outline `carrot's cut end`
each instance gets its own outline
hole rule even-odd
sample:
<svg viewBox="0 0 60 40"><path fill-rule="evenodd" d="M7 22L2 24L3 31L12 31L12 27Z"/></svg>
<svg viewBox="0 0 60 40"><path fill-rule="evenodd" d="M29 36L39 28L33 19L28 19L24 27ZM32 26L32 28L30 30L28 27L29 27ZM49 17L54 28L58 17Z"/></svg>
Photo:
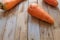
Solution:
<svg viewBox="0 0 60 40"><path fill-rule="evenodd" d="M2 3L0 1L0 9L5 10L6 9Z"/></svg>
<svg viewBox="0 0 60 40"><path fill-rule="evenodd" d="M0 3L0 9L3 9L3 5L4 4Z"/></svg>

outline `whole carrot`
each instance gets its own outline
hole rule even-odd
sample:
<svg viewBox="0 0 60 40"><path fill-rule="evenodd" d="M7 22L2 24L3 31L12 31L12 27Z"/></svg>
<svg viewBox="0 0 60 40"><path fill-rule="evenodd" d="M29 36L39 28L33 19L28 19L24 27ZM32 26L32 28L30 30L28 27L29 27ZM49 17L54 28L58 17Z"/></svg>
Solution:
<svg viewBox="0 0 60 40"><path fill-rule="evenodd" d="M57 7L58 3L57 0L43 0L44 2L52 6Z"/></svg>
<svg viewBox="0 0 60 40"><path fill-rule="evenodd" d="M28 8L28 13L33 16L44 21L49 23L52 24L54 23L54 19L45 11L36 4L34 3L35 4L31 4Z"/></svg>
<svg viewBox="0 0 60 40"><path fill-rule="evenodd" d="M2 4L1 2L0 5L0 9L9 10L15 6L19 3L23 1L24 0L3 0Z"/></svg>

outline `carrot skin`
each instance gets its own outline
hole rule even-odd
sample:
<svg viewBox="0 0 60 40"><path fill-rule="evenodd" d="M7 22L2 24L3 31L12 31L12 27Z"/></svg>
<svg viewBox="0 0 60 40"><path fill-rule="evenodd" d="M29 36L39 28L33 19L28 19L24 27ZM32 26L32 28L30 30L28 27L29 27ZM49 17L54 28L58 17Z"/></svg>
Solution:
<svg viewBox="0 0 60 40"><path fill-rule="evenodd" d="M31 4L28 8L28 13L33 16L37 18L42 20L51 24L54 24L54 19L45 11L36 4Z"/></svg>
<svg viewBox="0 0 60 40"><path fill-rule="evenodd" d="M3 0L3 9L5 10L9 10L16 6L17 4L23 1L24 0Z"/></svg>
<svg viewBox="0 0 60 40"><path fill-rule="evenodd" d="M58 5L58 1L56 0L43 0L44 2L54 7L57 7Z"/></svg>

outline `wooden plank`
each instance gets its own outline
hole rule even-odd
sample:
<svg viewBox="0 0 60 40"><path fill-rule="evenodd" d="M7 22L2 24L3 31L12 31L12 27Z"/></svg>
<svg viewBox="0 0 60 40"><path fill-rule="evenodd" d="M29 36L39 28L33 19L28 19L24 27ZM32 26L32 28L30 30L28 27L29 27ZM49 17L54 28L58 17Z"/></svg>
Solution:
<svg viewBox="0 0 60 40"><path fill-rule="evenodd" d="M40 24L40 40L44 40L44 32L45 32L43 27L42 27L40 23L42 22L38 23ZM42 8L43 8L42 4L42 0L38 0L38 5Z"/></svg>
<svg viewBox="0 0 60 40"><path fill-rule="evenodd" d="M53 40L52 30L51 29L50 25L45 23L41 21L40 22L40 39L43 40Z"/></svg>
<svg viewBox="0 0 60 40"><path fill-rule="evenodd" d="M19 21L20 21L20 18L19 18L20 16L19 15L20 15L20 13L18 13L18 12L21 12L22 11L22 6L23 6L23 4L21 4L18 6L19 9L18 9L18 11L17 11L17 18L16 21L18 22L16 23L15 36L14 38L16 38L14 40L20 40L20 31L22 31L20 30L21 29L19 25L20 25L20 22ZM18 15L19 14L19 15ZM18 16L19 16L19 17Z"/></svg>
<svg viewBox="0 0 60 40"><path fill-rule="evenodd" d="M6 17L8 17L5 29L4 31L5 31L3 36L3 40L14 40L15 29L16 25L16 17L17 19L16 15L17 11L15 11L19 8L17 7L8 12L10 14L5 14ZM13 10L13 11L12 12L12 10Z"/></svg>
<svg viewBox="0 0 60 40"><path fill-rule="evenodd" d="M49 26L52 26L47 23L40 20L40 39L43 40L53 40L52 31L51 32L51 27ZM47 12L48 12L48 5L43 2L43 0L38 0L38 3L40 6L41 7Z"/></svg>
<svg viewBox="0 0 60 40"><path fill-rule="evenodd" d="M6 25L6 30L5 31L3 40L14 40L14 35L16 24L16 17L11 17L13 18L9 18Z"/></svg>
<svg viewBox="0 0 60 40"><path fill-rule="evenodd" d="M60 40L60 28L58 28L54 30L53 31L54 40Z"/></svg>
<svg viewBox="0 0 60 40"><path fill-rule="evenodd" d="M17 17L17 25L15 33L15 40L27 40L27 20L28 16L27 18L28 14L27 13L28 1L23 2L19 7L19 10L17 14L18 14Z"/></svg>
<svg viewBox="0 0 60 40"><path fill-rule="evenodd" d="M38 21L34 18L30 18L29 16L29 19L28 26L29 24L28 29L28 40L40 40L40 38L39 27Z"/></svg>
<svg viewBox="0 0 60 40"><path fill-rule="evenodd" d="M54 40L60 40L60 0L57 0L59 4L57 8L51 8L51 10L49 6L49 8L50 10L48 11L53 10L53 13L52 11L53 15L52 16L54 17L55 21L53 32L54 38ZM51 15L51 12L50 13Z"/></svg>
<svg viewBox="0 0 60 40"><path fill-rule="evenodd" d="M53 30L53 26L50 26L48 29L48 34L49 40L54 40Z"/></svg>
<svg viewBox="0 0 60 40"><path fill-rule="evenodd" d="M7 19L6 15L4 18L4 14L7 14L5 13L1 13L3 12L0 8L0 40L3 40L3 38L5 30ZM3 1L1 0L0 0L1 3Z"/></svg>
<svg viewBox="0 0 60 40"><path fill-rule="evenodd" d="M4 34L7 21L7 18L9 18L3 15L9 12L3 13L3 12L0 8L0 40L4 40L3 39ZM1 0L0 0L1 3L3 1Z"/></svg>
<svg viewBox="0 0 60 40"><path fill-rule="evenodd" d="M0 15L0 40L3 40L3 36L4 34L5 28L7 17L1 17Z"/></svg>
<svg viewBox="0 0 60 40"><path fill-rule="evenodd" d="M58 9L60 12L60 0L56 0L58 1Z"/></svg>
<svg viewBox="0 0 60 40"><path fill-rule="evenodd" d="M51 15L55 20L54 29L53 30L54 40L60 40L59 35L60 37L59 33L60 33L59 29L60 27L60 14L58 13L60 13L58 8L48 7L49 8L49 12ZM52 11L51 12L51 10L52 10ZM58 30L58 31L57 32L57 30Z"/></svg>
<svg viewBox="0 0 60 40"><path fill-rule="evenodd" d="M24 4L24 9L22 14L19 15L21 15L20 17L21 19L20 20L20 25L21 23L20 27L21 26L20 38L20 40L27 40L27 22L28 14L27 13L28 1L24 2L23 6Z"/></svg>
<svg viewBox="0 0 60 40"><path fill-rule="evenodd" d="M38 0L29 0L29 3L37 3Z"/></svg>
<svg viewBox="0 0 60 40"><path fill-rule="evenodd" d="M40 40L40 36L39 27L39 20L35 18L30 15L29 14L28 25L28 40ZM33 3L37 3L37 0L29 0L29 5Z"/></svg>

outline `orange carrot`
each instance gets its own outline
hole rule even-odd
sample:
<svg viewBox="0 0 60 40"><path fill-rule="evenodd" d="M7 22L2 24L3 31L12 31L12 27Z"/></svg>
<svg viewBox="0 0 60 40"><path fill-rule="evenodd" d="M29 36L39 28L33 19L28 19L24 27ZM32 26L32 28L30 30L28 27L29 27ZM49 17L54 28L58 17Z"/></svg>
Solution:
<svg viewBox="0 0 60 40"><path fill-rule="evenodd" d="M19 3L23 1L24 0L3 0L2 4L1 2L0 5L0 9L9 10L11 9Z"/></svg>
<svg viewBox="0 0 60 40"><path fill-rule="evenodd" d="M54 19L45 11L36 4L32 3L34 4L31 4L28 8L28 13L33 16L44 21L49 23L52 24L54 23Z"/></svg>
<svg viewBox="0 0 60 40"><path fill-rule="evenodd" d="M57 0L44 0L44 2L52 6L57 7L58 3Z"/></svg>

